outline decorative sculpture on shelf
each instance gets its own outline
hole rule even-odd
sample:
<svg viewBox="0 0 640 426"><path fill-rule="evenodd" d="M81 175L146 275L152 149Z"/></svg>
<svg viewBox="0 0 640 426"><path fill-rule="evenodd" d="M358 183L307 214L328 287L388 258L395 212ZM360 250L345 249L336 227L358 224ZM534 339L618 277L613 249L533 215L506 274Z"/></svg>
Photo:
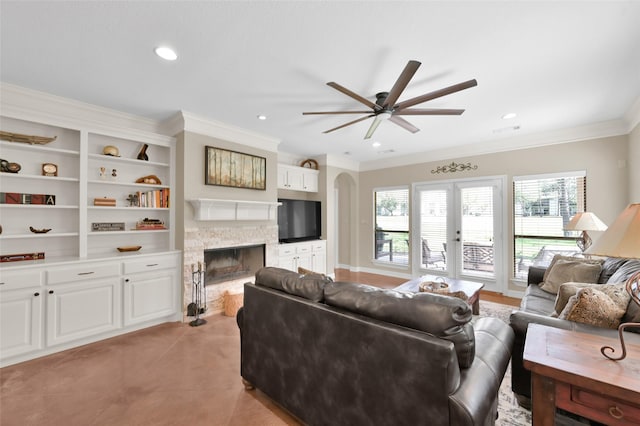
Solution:
<svg viewBox="0 0 640 426"><path fill-rule="evenodd" d="M148 144L144 144L137 156L138 161L139 160L148 161L148 156L146 153L146 152L148 148Z"/></svg>

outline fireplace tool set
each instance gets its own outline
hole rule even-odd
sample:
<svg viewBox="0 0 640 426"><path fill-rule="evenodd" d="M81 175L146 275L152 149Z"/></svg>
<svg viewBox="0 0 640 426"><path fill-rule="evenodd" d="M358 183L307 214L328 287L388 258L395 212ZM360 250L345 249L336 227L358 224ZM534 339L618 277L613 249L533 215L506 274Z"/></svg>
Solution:
<svg viewBox="0 0 640 426"><path fill-rule="evenodd" d="M198 261L197 270L194 264L192 264L192 302L187 307L187 316L195 316L195 319L188 324L191 326L198 326L206 324L206 320L200 318L200 314L203 314L207 309L206 300L207 302L206 292L206 288L203 277L206 272L206 267L203 269L202 263Z"/></svg>

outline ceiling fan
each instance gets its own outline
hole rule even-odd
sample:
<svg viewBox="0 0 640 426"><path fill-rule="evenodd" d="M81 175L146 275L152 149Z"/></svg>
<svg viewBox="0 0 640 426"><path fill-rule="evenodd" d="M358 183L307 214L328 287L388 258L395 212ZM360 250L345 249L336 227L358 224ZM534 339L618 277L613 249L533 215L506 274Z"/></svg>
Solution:
<svg viewBox="0 0 640 426"><path fill-rule="evenodd" d="M330 82L326 84L372 109L371 110L345 111L303 112L303 115L355 114L368 114L364 116L323 132L329 133L334 131L373 117L374 120L366 134L364 139L370 139L382 120L388 120L415 134L419 129L400 116L405 115L460 115L466 110L462 109L408 109L418 104L476 86L478 82L474 79L460 83L397 103L400 96L422 63L412 60L407 64L390 91L377 93L375 103L334 82Z"/></svg>

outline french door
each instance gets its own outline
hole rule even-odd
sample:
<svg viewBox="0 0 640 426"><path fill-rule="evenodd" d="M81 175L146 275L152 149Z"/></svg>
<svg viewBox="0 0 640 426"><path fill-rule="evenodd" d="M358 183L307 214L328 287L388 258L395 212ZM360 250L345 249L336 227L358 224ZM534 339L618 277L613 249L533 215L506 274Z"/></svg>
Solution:
<svg viewBox="0 0 640 426"><path fill-rule="evenodd" d="M483 282L486 290L500 292L506 290L504 279L503 242L504 228L503 217L505 217L503 195L504 178L499 178L485 179L459 180L436 183L415 184L413 192L412 237L412 263L413 275L436 274L461 279L466 279Z"/></svg>

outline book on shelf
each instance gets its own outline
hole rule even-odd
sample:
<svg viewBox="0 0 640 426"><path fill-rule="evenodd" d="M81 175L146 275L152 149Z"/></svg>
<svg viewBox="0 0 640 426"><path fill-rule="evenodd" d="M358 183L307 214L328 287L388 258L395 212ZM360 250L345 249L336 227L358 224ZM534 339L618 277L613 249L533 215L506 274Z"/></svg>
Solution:
<svg viewBox="0 0 640 426"><path fill-rule="evenodd" d="M35 260L45 259L45 252L36 252L34 253L10 254L0 256L0 263L20 261Z"/></svg>
<svg viewBox="0 0 640 426"><path fill-rule="evenodd" d="M165 225L163 221L159 219L152 219L146 218L137 222L136 225L135 230L159 230L166 229Z"/></svg>
<svg viewBox="0 0 640 426"><path fill-rule="evenodd" d="M56 196L51 194L34 194L22 193L4 192L0 192L0 204L20 204L43 205L56 205Z"/></svg>
<svg viewBox="0 0 640 426"><path fill-rule="evenodd" d="M169 206L170 192L169 188L158 189L160 190L146 191L138 191L136 195L137 195L137 207L160 208L168 208Z"/></svg>

